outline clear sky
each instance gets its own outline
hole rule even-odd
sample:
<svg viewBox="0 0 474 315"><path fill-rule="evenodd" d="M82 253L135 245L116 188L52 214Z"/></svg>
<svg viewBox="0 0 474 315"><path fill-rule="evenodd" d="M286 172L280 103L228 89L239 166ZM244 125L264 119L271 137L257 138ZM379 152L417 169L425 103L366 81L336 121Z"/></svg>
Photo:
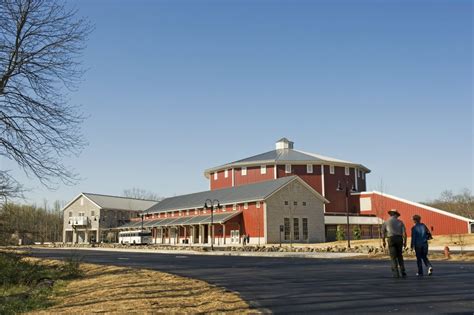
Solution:
<svg viewBox="0 0 474 315"><path fill-rule="evenodd" d="M82 105L89 117L82 127L89 144L79 158L66 160L84 179L76 186L49 191L36 182L14 172L32 191L27 194L30 202L69 200L81 191L120 195L124 189L135 187L150 190L163 197L205 190L209 187L203 175L204 169L273 149L275 140L285 136L295 142L295 148L361 163L373 171L367 176L369 189L378 190L382 179L385 192L417 201L435 198L445 189L459 190L473 187L472 32L472 1L249 1L107 1L77 0L69 2L96 25L82 61L89 69L78 91L70 95L71 102ZM4 160L3 167L13 168L12 164Z"/></svg>

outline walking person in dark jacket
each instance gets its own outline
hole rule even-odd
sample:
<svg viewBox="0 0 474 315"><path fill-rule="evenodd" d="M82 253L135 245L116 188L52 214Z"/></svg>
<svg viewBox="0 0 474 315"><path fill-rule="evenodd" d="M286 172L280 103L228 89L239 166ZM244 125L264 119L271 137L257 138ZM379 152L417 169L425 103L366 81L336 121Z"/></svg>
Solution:
<svg viewBox="0 0 474 315"><path fill-rule="evenodd" d="M391 216L387 221L383 223L382 228L382 233L383 247L386 248L386 239L388 239L388 244L392 267L392 273L395 278L399 278L401 273L402 278L407 276L405 269L404 261L403 256L403 250L406 246L406 242L407 238L405 225L402 221L398 219L400 217L400 213L397 210L393 209L387 212Z"/></svg>
<svg viewBox="0 0 474 315"><path fill-rule="evenodd" d="M423 276L423 263L428 269L428 275L432 275L433 271L433 268L427 256L428 254L428 240L431 239L431 234L429 230L425 224L421 223L421 217L418 215L414 215L413 220L415 224L412 228L411 233L412 237L411 242L411 249L415 250L417 261L418 271L417 276Z"/></svg>

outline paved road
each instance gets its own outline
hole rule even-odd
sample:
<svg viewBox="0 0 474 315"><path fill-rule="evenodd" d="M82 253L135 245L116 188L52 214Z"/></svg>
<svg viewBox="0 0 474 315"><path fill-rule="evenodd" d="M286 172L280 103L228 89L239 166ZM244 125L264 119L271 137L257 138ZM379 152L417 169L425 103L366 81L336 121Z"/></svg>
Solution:
<svg viewBox="0 0 474 315"><path fill-rule="evenodd" d="M435 262L435 276L420 278L415 277L415 261L406 262L410 276L406 279L391 279L388 262L380 261L345 259L336 260L322 259L239 257L141 253L48 249L33 249L32 256L62 259L72 255L79 257L86 262L154 269L204 280L238 293L253 306L261 310L277 313L349 313L353 314L382 313L405 313L474 314L474 263L463 263Z"/></svg>

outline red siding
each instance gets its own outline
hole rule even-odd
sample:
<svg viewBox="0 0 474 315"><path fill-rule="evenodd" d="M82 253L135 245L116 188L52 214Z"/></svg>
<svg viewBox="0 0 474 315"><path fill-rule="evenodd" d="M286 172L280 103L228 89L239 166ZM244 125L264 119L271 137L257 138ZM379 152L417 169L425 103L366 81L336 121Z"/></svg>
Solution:
<svg viewBox="0 0 474 315"><path fill-rule="evenodd" d="M354 181L354 168L350 168L350 175L345 175L345 168L336 166L334 174L330 174L330 167L326 165L324 166L325 188L325 197L331 202L328 204L326 204L326 212L346 212L346 199L344 191L337 191L338 183L340 181L343 188L345 187L347 178L350 186ZM349 212L354 213L358 212L354 203L349 200Z"/></svg>
<svg viewBox="0 0 474 315"><path fill-rule="evenodd" d="M234 185L237 186L249 184L274 179L274 165L267 165L266 170L266 174L261 174L261 166L254 167L247 167L247 175L242 175L242 170L239 168L234 169Z"/></svg>
<svg viewBox="0 0 474 315"><path fill-rule="evenodd" d="M210 184L211 190L232 187L232 169L228 169L228 176L226 179L225 174L225 170L218 171L218 177L216 181L214 178L214 173L211 173L209 178L211 185Z"/></svg>
<svg viewBox="0 0 474 315"><path fill-rule="evenodd" d="M248 209L244 209L243 203L239 205L242 211L243 209L242 216L243 216L241 233L247 235L247 233L251 237L264 237L264 207L262 202L259 209L256 207L256 203L248 203Z"/></svg>
<svg viewBox="0 0 474 315"><path fill-rule="evenodd" d="M401 215L400 219L405 223L409 237L411 233L411 226L413 225L412 216L416 214L420 215L422 218L422 222L426 224L432 231L433 235L444 235L468 233L468 222L418 206L394 199L390 198L389 196L376 194L363 194L356 197L363 198L371 197L372 203L372 211L362 211L361 214L375 214L385 220L390 216L386 212L391 209L395 209L399 211Z"/></svg>

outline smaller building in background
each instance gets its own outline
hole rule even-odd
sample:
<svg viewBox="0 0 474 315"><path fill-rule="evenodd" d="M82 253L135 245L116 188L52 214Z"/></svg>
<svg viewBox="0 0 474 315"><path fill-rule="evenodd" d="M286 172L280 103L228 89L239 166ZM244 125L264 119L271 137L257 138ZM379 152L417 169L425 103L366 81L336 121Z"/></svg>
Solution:
<svg viewBox="0 0 474 315"><path fill-rule="evenodd" d="M144 210L148 209L157 203L157 201L145 200L114 196L86 193L81 193L70 202L63 208L64 215L63 236L64 243L83 243L106 242L117 242L117 227L125 224L134 218L138 218Z"/></svg>

